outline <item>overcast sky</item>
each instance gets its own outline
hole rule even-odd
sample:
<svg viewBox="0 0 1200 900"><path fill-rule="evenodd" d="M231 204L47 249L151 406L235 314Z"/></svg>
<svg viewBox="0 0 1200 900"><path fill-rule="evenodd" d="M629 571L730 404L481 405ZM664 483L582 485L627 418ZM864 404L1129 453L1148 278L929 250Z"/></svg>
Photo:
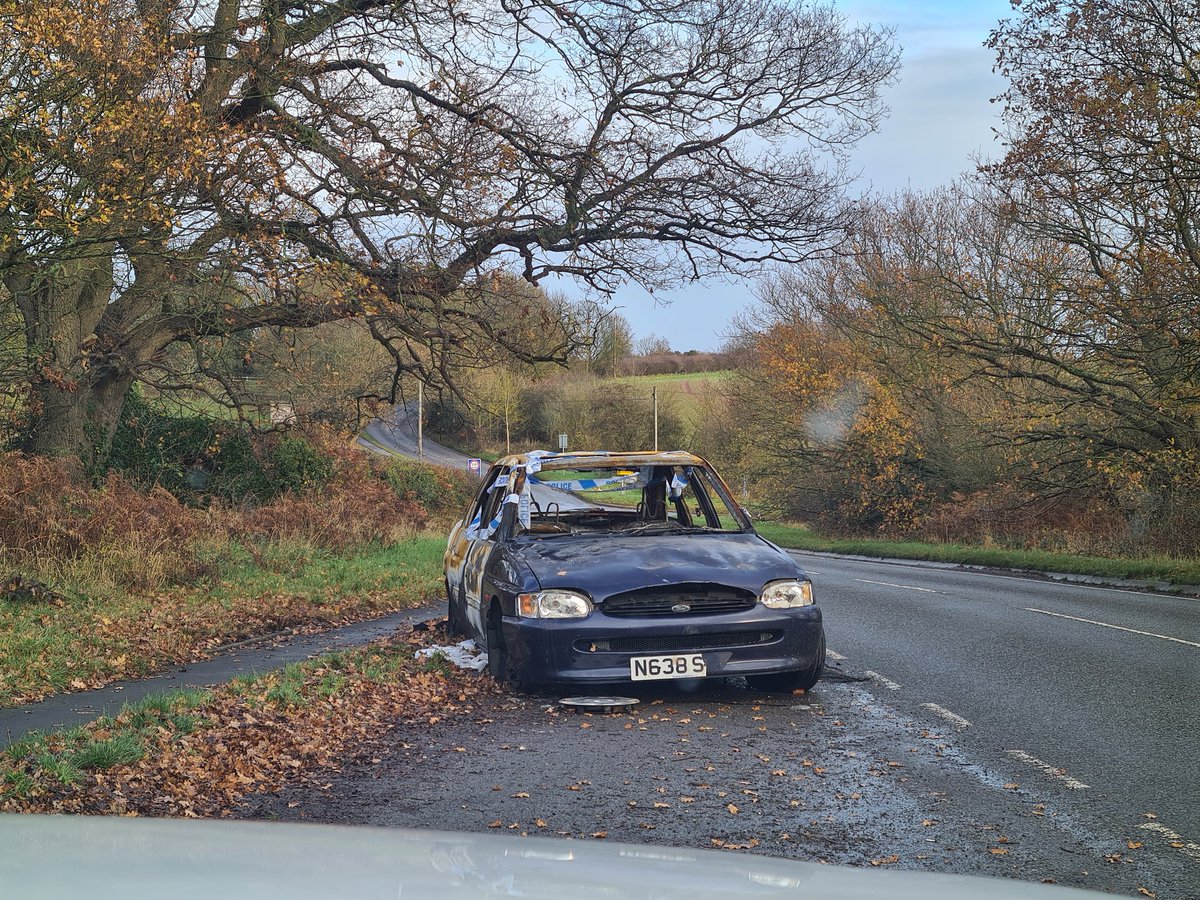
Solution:
<svg viewBox="0 0 1200 900"><path fill-rule="evenodd" d="M997 105L989 101L1004 89L1004 81L992 73L993 54L982 45L998 20L1013 15L1008 0L836 0L836 5L854 20L893 26L903 55L899 82L884 94L892 113L876 133L863 141L854 157L856 168L862 169L861 190L888 193L906 188L931 189L974 167L974 156L990 157L997 153L992 131L997 124ZM717 349L735 313L751 302L753 285L746 283L712 283L702 286L689 286L659 298L673 301L667 305L659 304L634 285L619 291L615 301L638 337L653 333L667 338L674 349Z"/></svg>

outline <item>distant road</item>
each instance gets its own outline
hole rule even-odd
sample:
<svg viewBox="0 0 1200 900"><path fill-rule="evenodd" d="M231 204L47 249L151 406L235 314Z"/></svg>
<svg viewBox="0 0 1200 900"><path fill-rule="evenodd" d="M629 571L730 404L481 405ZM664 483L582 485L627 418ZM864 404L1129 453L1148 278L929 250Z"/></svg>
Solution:
<svg viewBox="0 0 1200 900"><path fill-rule="evenodd" d="M422 442L423 454L418 454L415 404L410 404L393 407L386 415L369 423L357 439L357 443L372 452L420 458L436 464L466 470L469 459L466 455L425 438Z"/></svg>
<svg viewBox="0 0 1200 900"><path fill-rule="evenodd" d="M415 403L393 407L386 415L369 423L357 439L359 445L372 452L384 455L397 455L425 460L432 463L465 471L468 464L468 456L424 437L422 442L423 454L418 453ZM532 497L543 509L554 503L563 511L595 508L593 504L586 503L566 492L542 485L534 485ZM488 468L485 460L484 472Z"/></svg>

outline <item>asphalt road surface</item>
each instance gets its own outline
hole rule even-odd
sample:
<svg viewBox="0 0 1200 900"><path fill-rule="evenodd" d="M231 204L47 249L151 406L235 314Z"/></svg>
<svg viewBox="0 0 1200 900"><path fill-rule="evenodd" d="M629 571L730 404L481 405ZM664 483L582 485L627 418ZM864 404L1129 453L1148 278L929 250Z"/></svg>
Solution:
<svg viewBox="0 0 1200 900"><path fill-rule="evenodd" d="M422 453L418 454L418 440L415 413L415 404L393 407L386 416L369 422L357 440L358 444L369 451L391 455L395 454L418 458L440 465L466 470L468 459L466 455L425 438L421 441Z"/></svg>
<svg viewBox="0 0 1200 900"><path fill-rule="evenodd" d="M1185 836L1197 867L1200 861L1200 673L1200 600L952 568L843 559L796 553L798 559L811 573L825 611L828 646L871 673L873 692L915 720L955 727L962 745L990 766L1005 768L1070 800L1101 821L1141 828L1146 844L1163 843L1168 831Z"/></svg>
<svg viewBox="0 0 1200 900"><path fill-rule="evenodd" d="M414 404L395 407L385 416L369 423L358 438L358 444L369 451L386 455L398 455L421 459L440 465L466 471L469 457L423 436L418 443ZM541 509L549 509L555 505L561 511L592 509L597 507L567 492L541 484L532 485L532 497Z"/></svg>

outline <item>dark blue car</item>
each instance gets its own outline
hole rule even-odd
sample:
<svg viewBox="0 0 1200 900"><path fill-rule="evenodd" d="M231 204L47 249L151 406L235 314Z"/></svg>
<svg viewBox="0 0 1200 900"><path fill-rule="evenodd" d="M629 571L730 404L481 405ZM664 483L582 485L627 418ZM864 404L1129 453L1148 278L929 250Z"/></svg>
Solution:
<svg viewBox="0 0 1200 900"><path fill-rule="evenodd" d="M534 453L504 457L489 470L468 513L450 532L445 564L451 631L475 637L487 649L491 674L518 688L552 684L596 685L645 680L745 676L754 687L771 690L810 689L822 675L825 651L822 616L806 574L788 554L758 534L721 479L702 458L686 452L624 453Z"/></svg>

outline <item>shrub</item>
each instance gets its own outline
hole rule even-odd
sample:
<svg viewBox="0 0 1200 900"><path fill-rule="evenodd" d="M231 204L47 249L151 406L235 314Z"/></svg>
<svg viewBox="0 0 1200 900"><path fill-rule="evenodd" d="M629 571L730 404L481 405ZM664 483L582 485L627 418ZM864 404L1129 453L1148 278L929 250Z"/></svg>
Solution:
<svg viewBox="0 0 1200 900"><path fill-rule="evenodd" d="M383 477L400 499L418 503L434 518L460 515L474 495L479 483L477 478L463 472L409 460L395 459L389 461L383 471Z"/></svg>
<svg viewBox="0 0 1200 900"><path fill-rule="evenodd" d="M0 555L11 565L18 565L29 571L59 576L86 557L94 561L93 570L108 583L140 588L157 588L173 582L195 577L207 569L197 553L198 537L212 533L217 527L208 513L183 506L171 493L159 487L143 493L115 472L99 488L73 483L69 466L61 461L9 452L0 457Z"/></svg>
<svg viewBox="0 0 1200 900"><path fill-rule="evenodd" d="M320 453L312 444L300 437L293 436L282 439L271 453L270 457L276 478L276 491L298 491L328 482L333 473L333 460Z"/></svg>

